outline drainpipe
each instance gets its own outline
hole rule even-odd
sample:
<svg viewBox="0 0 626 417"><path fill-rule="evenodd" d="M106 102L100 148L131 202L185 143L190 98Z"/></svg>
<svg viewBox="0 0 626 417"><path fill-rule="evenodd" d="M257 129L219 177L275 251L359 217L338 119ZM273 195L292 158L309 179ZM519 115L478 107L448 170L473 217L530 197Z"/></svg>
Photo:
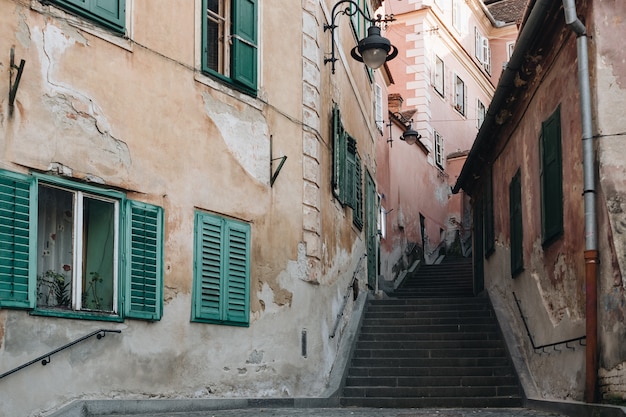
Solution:
<svg viewBox="0 0 626 417"><path fill-rule="evenodd" d="M598 367L597 306L597 290L599 255L597 243L597 229L595 178L595 172L592 127L591 100L586 29L583 23L578 19L574 0L563 0L563 4L566 23L577 36L578 72L581 112L583 156L584 191L585 235L585 249L584 256L585 260L586 312L586 372L585 401L589 403L596 402L596 391Z"/></svg>

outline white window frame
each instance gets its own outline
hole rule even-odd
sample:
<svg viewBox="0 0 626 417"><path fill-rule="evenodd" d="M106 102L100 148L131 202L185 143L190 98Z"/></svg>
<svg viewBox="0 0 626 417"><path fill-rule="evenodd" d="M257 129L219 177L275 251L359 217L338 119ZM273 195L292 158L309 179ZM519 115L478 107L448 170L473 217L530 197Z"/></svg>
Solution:
<svg viewBox="0 0 626 417"><path fill-rule="evenodd" d="M506 43L507 53L507 61L510 60L514 51L515 43L515 41L511 41Z"/></svg>
<svg viewBox="0 0 626 417"><path fill-rule="evenodd" d="M436 166L443 170L444 168L444 159L443 155L444 151L444 142L442 134L441 136L435 129L434 134L434 144L435 142L434 150L435 148L434 157Z"/></svg>
<svg viewBox="0 0 626 417"><path fill-rule="evenodd" d="M382 87L376 82L375 87L375 120L378 130L382 133L384 125L383 102L383 94Z"/></svg>
<svg viewBox="0 0 626 417"><path fill-rule="evenodd" d="M483 36L478 27L475 27L475 56L478 60L487 73L491 74L491 51L488 37Z"/></svg>
<svg viewBox="0 0 626 417"><path fill-rule="evenodd" d="M98 200L113 204L114 210L113 224L114 222L113 263L113 284L112 311L103 311L101 312L118 314L119 274L118 276L119 264L119 242L120 238L119 223L119 201L115 199L105 197L73 189L50 184L40 184L39 187L43 186L65 191L73 195L73 207L74 213L72 225L74 233L71 279L72 298L71 303L73 311L83 311L82 300L82 283L83 237L84 229L83 224L84 216L83 205L85 197L95 200Z"/></svg>
<svg viewBox="0 0 626 417"><path fill-rule="evenodd" d="M445 64L442 58L435 56L435 62L433 74L433 86L436 92L443 97L445 94Z"/></svg>
<svg viewBox="0 0 626 417"><path fill-rule="evenodd" d="M455 110L459 113L464 116L466 115L466 87L464 82L457 73L454 76L455 83L454 81L454 98L453 102Z"/></svg>
<svg viewBox="0 0 626 417"><path fill-rule="evenodd" d="M486 116L486 111L487 111L486 107L479 98L478 100L477 98L477 127L479 130Z"/></svg>

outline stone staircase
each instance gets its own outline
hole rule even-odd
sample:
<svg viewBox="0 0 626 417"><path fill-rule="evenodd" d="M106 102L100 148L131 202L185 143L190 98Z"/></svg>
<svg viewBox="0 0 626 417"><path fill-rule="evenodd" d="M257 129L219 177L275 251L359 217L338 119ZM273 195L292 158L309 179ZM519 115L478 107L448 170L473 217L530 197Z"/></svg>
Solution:
<svg viewBox="0 0 626 417"><path fill-rule="evenodd" d="M406 408L520 407L522 403L521 389L513 368L493 310L488 298L473 296L471 263L463 260L432 266L424 266L407 278L404 284L391 294L391 298L369 300L340 401L343 406Z"/></svg>

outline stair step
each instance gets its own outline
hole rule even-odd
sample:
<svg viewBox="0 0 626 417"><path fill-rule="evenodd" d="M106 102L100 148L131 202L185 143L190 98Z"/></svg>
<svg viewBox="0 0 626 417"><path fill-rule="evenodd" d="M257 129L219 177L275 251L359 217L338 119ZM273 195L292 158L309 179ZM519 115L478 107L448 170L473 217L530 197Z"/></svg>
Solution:
<svg viewBox="0 0 626 417"><path fill-rule="evenodd" d="M514 376L513 369L509 366L495 366L473 367L461 369L454 367L447 366L431 367L411 367L407 366L399 367L353 367L349 368L349 376L358 377L372 377L393 376L400 377L405 376L418 377L422 376L429 377L454 376L460 376L469 377L478 376L482 377L497 376Z"/></svg>
<svg viewBox="0 0 626 417"><path fill-rule="evenodd" d="M431 397L404 397L400 398L396 397L354 398L342 397L340 400L341 405L347 407L406 408L512 408L521 407L522 401L520 397L456 397L452 398L448 397L443 398Z"/></svg>
<svg viewBox="0 0 626 417"><path fill-rule="evenodd" d="M522 403L520 386L499 329L496 317L488 298L473 296L472 263L467 261L460 264L425 266L408 276L404 283L387 298L368 301L346 379L341 404L345 406L414 408L421 407L445 408L456 407L520 407Z"/></svg>

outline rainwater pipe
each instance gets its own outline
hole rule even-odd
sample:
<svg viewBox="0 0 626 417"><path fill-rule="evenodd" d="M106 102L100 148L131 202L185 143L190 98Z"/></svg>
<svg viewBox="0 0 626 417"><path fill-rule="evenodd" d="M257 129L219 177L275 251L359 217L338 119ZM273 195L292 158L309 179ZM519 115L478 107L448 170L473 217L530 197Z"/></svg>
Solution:
<svg viewBox="0 0 626 417"><path fill-rule="evenodd" d="M563 0L563 4L566 23L577 36L578 74L580 98L582 134L584 187L585 247L584 257L585 261L586 313L586 366L585 401L589 403L596 402L596 391L598 367L597 306L597 290L599 255L597 241L597 226L594 151L593 147L591 101L587 40L587 33L584 24L578 19L576 9L575 0Z"/></svg>

